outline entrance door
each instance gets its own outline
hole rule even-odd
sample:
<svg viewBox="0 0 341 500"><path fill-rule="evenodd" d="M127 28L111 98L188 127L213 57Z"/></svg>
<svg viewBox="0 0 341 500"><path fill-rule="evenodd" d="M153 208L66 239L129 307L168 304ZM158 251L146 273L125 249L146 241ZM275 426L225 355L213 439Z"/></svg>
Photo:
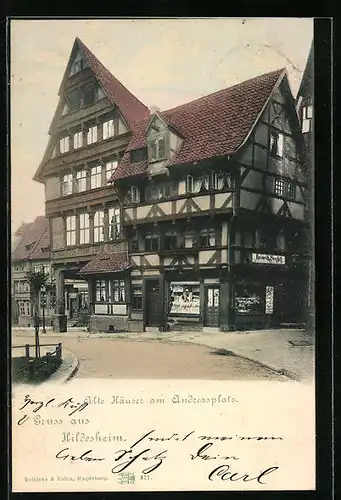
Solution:
<svg viewBox="0 0 341 500"><path fill-rule="evenodd" d="M219 287L216 286L212 287L207 287L205 295L205 303L204 326L210 326L214 327L219 325L219 307L220 291Z"/></svg>
<svg viewBox="0 0 341 500"><path fill-rule="evenodd" d="M160 287L159 280L146 280L146 326L160 326Z"/></svg>

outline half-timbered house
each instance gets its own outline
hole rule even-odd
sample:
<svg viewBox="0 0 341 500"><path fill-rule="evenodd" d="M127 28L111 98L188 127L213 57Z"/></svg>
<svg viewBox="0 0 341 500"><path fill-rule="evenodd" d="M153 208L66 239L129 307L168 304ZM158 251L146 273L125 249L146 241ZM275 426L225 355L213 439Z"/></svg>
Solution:
<svg viewBox="0 0 341 500"><path fill-rule="evenodd" d="M266 74L167 111L151 110L150 116L138 123L123 157L111 178L122 201L122 216L129 247L130 265L130 320L135 323L135 330L149 327L185 329L219 328L225 330L300 323L303 318L305 294L305 205L307 185L303 159L304 147L302 134L285 69Z"/></svg>

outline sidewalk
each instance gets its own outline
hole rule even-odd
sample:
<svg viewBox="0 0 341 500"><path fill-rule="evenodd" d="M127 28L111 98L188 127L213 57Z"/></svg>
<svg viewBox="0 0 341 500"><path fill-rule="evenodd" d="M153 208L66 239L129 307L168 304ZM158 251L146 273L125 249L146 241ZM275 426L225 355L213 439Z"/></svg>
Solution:
<svg viewBox="0 0 341 500"><path fill-rule="evenodd" d="M243 332L167 332L115 333L109 334L103 333L91 334L83 329L71 328L67 333L56 333L49 329L46 334L41 334L41 339L45 337L72 338L114 338L145 341L152 340L192 343L202 345L207 347L229 351L236 355L252 360L286 375L295 380L301 381L312 380L314 373L315 361L314 357L315 351L311 336L303 330L289 329L262 330ZM20 336L31 336L33 329L13 328L13 334Z"/></svg>

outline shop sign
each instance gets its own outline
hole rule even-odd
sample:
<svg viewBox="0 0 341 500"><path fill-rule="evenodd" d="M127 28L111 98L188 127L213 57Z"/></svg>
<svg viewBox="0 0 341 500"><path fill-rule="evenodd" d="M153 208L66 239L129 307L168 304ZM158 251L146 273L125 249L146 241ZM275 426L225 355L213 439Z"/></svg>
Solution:
<svg viewBox="0 0 341 500"><path fill-rule="evenodd" d="M281 255L264 254L256 253L252 253L252 261L253 263L262 264L270 264L281 265L285 265L285 256Z"/></svg>
<svg viewBox="0 0 341 500"><path fill-rule="evenodd" d="M274 295L274 287L272 286L266 286L265 308L265 314L271 314L273 313Z"/></svg>

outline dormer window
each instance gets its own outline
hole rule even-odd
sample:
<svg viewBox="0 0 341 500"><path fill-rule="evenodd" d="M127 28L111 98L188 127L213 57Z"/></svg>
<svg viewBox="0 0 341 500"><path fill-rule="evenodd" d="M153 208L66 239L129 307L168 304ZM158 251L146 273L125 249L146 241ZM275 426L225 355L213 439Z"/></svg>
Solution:
<svg viewBox="0 0 341 500"><path fill-rule="evenodd" d="M166 158L166 138L165 134L163 134L156 137L154 137L150 138L148 142L149 156L149 161L153 162L154 161L158 161Z"/></svg>

